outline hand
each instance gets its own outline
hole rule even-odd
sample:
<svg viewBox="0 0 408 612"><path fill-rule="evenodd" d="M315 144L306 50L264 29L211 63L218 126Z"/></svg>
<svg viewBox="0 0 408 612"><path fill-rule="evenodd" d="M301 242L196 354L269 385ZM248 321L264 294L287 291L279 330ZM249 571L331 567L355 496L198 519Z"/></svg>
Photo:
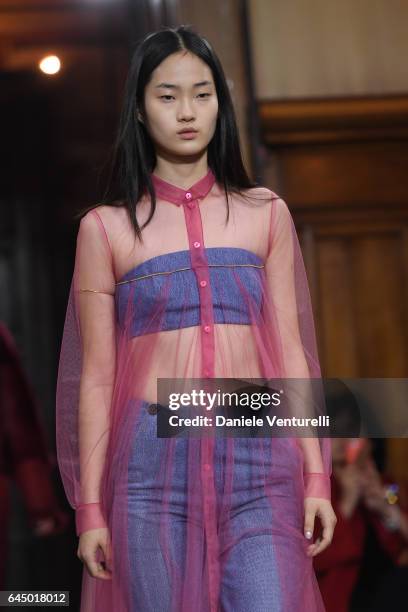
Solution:
<svg viewBox="0 0 408 612"><path fill-rule="evenodd" d="M102 579L111 579L111 546L109 533L109 529L105 527L88 530L80 535L77 555L84 564L90 576ZM98 548L102 550L104 558L103 562L98 563L97 558Z"/></svg>
<svg viewBox="0 0 408 612"><path fill-rule="evenodd" d="M325 499L312 497L306 497L304 501L305 516L304 519L304 532L306 537L310 532L310 540L313 536L315 521L315 517L319 516L321 524L323 528L322 532L314 543L309 545L307 552L307 556L315 556L328 547L332 540L333 536L334 528L337 522L337 518L335 514L330 501Z"/></svg>

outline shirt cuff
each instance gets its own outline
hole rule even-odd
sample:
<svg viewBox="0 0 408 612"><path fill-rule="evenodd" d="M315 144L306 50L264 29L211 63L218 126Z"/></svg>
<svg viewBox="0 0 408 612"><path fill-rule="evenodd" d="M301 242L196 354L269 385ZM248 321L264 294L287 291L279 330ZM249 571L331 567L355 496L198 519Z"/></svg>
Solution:
<svg viewBox="0 0 408 612"><path fill-rule="evenodd" d="M75 515L76 533L78 536L87 530L108 527L102 512L100 503L88 503L79 505L76 509Z"/></svg>
<svg viewBox="0 0 408 612"><path fill-rule="evenodd" d="M325 473L313 473L309 472L303 474L304 480L304 497L313 497L326 499L330 501L331 499L331 483L330 476Z"/></svg>

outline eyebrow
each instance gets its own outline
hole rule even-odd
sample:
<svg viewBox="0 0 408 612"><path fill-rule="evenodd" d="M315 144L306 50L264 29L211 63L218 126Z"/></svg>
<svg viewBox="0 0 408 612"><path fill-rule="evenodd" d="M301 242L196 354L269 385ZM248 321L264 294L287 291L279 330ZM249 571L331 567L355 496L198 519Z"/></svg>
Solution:
<svg viewBox="0 0 408 612"><path fill-rule="evenodd" d="M180 86L175 84L162 82L155 87L156 89L161 88L180 89ZM194 84L193 87L195 88L207 85L212 85L211 81L205 80Z"/></svg>

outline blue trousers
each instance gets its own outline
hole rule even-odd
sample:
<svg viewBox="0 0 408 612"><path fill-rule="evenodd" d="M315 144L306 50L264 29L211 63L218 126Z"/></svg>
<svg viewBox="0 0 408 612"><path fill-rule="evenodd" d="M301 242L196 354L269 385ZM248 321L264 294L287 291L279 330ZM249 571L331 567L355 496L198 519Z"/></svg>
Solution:
<svg viewBox="0 0 408 612"><path fill-rule="evenodd" d="M271 532L273 521L270 499L266 497L264 486L266 472L270 468L263 455L258 464L249 438L234 439L234 480L229 518L229 528L233 543L220 550L220 556L226 555L223 559L220 598L220 609L224 612L290 612L282 608L281 585L274 537ZM135 433L128 465L128 545L134 610L138 612L169 612L171 608L172 584L160 544L159 526L163 492L158 475L161 468L162 453L168 440L156 437L157 415L149 413L149 402L143 401ZM167 507L169 512L172 555L177 558L183 576L183 562L186 541L187 461L188 439L176 439L169 503ZM223 437L216 439L214 455L216 495L222 496L225 475L223 465L227 439ZM289 487L281 495L293 499L289 478L280 486ZM297 514L292 521L300 527L301 515ZM197 612L206 612L206 608L198 603ZM197 538L202 532L202 525L197 525ZM271 438L263 438L263 444L271 444ZM255 527L257 533L250 533Z"/></svg>

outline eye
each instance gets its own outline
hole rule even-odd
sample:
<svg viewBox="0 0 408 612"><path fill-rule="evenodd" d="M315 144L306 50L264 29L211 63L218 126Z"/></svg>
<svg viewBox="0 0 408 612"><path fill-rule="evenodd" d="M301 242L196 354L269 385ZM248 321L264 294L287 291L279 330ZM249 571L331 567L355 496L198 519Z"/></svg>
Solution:
<svg viewBox="0 0 408 612"><path fill-rule="evenodd" d="M168 100L171 98L175 99L174 98L174 96L167 94L160 96L160 99L164 99ZM205 97L209 97L213 94L207 93L202 93L198 94L198 97L201 97L202 100Z"/></svg>

